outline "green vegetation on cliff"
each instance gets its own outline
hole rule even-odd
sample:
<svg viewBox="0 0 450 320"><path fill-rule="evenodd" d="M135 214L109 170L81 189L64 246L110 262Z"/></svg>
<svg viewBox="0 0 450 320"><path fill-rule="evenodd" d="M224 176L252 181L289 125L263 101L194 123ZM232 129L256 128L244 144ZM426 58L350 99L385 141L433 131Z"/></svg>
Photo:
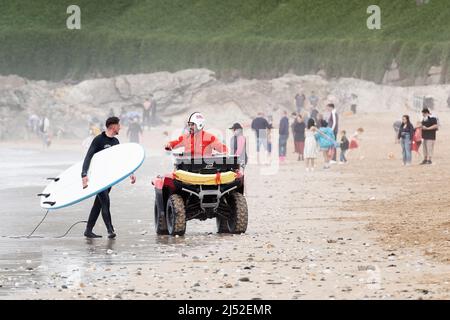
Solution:
<svg viewBox="0 0 450 320"><path fill-rule="evenodd" d="M77 79L98 75L109 76L113 74L179 70L187 68L207 67L225 76L234 70L247 77L273 77L289 71L302 74L325 69L330 76L352 76L380 82L386 69L394 58L400 64L402 77L409 78L422 75L433 65L444 65L445 81L450 81L450 68L446 67L450 60L450 12L448 0L432 0L427 4L418 7L415 0L148 0L0 0L0 74L16 74L30 78L58 80L66 78ZM368 5L376 4L381 7L382 30L369 30L366 25ZM81 9L81 30L66 29L67 7L76 3Z"/></svg>

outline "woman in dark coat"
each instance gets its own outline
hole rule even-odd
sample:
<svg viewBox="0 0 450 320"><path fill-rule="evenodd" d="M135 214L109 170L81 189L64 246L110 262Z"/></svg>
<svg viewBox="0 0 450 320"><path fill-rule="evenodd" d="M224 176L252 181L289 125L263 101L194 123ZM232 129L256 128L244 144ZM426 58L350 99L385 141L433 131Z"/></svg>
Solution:
<svg viewBox="0 0 450 320"><path fill-rule="evenodd" d="M298 115L293 125L293 133L295 145L295 152L298 153L298 161L304 160L303 153L304 153L305 133L305 124L301 115Z"/></svg>
<svg viewBox="0 0 450 320"><path fill-rule="evenodd" d="M398 134L398 138L402 147L403 165L410 165L411 163L412 158L411 151L411 145L415 130L413 125L411 124L410 119L408 115L404 115L402 118L402 123L399 130Z"/></svg>

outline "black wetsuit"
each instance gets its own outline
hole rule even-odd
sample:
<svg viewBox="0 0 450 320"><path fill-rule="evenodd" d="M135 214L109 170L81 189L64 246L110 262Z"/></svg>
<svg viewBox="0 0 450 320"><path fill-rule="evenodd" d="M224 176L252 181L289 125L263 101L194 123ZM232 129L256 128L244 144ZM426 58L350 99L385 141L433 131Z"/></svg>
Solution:
<svg viewBox="0 0 450 320"><path fill-rule="evenodd" d="M109 193L111 189L110 188L97 194L92 208L89 217L86 230L92 232L93 227L94 227L101 210L102 213L102 217L109 233L114 232L114 229L112 223L110 211L110 204ZM94 138L91 144L84 160L83 165L81 176L83 177L87 175L91 160L94 154L105 149L113 146L119 144L119 140L115 137L111 138L106 135L105 132L103 132Z"/></svg>

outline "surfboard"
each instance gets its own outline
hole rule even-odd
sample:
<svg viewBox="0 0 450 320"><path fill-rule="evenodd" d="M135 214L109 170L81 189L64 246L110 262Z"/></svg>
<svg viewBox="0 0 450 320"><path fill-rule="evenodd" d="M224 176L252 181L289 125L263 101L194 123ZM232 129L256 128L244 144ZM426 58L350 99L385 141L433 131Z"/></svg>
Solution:
<svg viewBox="0 0 450 320"><path fill-rule="evenodd" d="M83 161L77 163L73 165L56 177L50 182L40 195L40 206L44 209L55 210L73 205L93 196L113 186L129 176L137 170L142 164L145 158L145 152L142 146L136 143L125 143L116 145L96 153L93 157L91 161L88 173L88 187L83 190L81 174Z"/></svg>

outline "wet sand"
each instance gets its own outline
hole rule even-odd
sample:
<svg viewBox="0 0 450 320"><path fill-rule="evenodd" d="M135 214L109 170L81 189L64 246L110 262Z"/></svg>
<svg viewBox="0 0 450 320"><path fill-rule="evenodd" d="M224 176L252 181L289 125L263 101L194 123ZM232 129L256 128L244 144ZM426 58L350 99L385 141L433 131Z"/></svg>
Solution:
<svg viewBox="0 0 450 320"><path fill-rule="evenodd" d="M152 153L165 137L154 137L147 145L149 156L137 174L139 183L131 187L126 180L114 188L111 195L113 220L118 234L117 240L97 239L89 241L81 237L85 225L77 225L66 238L22 239L0 238L0 299L450 299L450 266L448 258L449 246L447 202L449 165L444 161L450 154L444 143L450 136L445 124L450 118L447 113L439 113L443 128L439 131L434 165L403 167L399 159L400 145L394 144L393 121L402 114L359 115L341 118L341 125L349 134L362 125L366 131L362 137L361 153L350 155L348 165L335 165L329 170L321 170L321 157L315 172L305 172L303 162L297 162L292 150L292 140L288 140L288 163L280 166L276 174L269 175L271 168L251 164L246 171L246 193L249 209L249 224L247 233L242 235L217 235L214 220L188 222L186 235L182 237L156 236L153 227L153 189L150 182L152 177L169 169L168 155ZM43 190L39 185L2 189L2 198L0 235L21 235L29 233L44 214L39 208L35 194ZM51 213L36 234L48 237L62 235L73 222L86 219L92 199L78 205ZM77 145L59 152L56 142L51 151L77 161L82 151ZM101 234L106 234L100 218L95 230ZM423 198L435 201L433 205L424 205ZM396 159L389 160L387 154L394 152Z"/></svg>

